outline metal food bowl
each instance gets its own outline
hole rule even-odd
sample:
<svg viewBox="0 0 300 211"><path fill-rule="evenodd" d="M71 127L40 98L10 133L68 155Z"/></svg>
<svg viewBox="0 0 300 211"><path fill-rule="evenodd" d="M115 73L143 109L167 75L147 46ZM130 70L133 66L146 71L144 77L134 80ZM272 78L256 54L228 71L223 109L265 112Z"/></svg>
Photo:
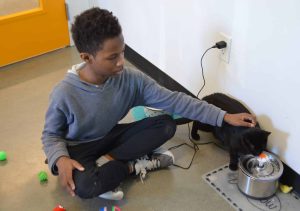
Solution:
<svg viewBox="0 0 300 211"><path fill-rule="evenodd" d="M239 163L238 182L238 187L241 192L246 195L252 198L259 199L265 199L270 197L274 195L277 189L278 185L278 181L283 172L283 167L282 163L275 155L265 151L259 156L248 155L242 156Z"/></svg>

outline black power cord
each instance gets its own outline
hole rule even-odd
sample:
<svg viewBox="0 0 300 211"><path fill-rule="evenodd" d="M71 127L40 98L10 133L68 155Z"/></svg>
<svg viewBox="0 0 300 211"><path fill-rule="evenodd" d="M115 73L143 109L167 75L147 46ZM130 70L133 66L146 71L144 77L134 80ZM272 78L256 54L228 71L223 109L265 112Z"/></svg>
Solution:
<svg viewBox="0 0 300 211"><path fill-rule="evenodd" d="M203 84L198 93L197 94L197 98L198 98L200 93L203 89L206 84L205 77L204 78L203 62L203 58L206 53L210 50L214 48L216 48L221 49L226 48L227 45L225 41L220 41L218 42L213 46L207 49L203 54L201 58L201 66L202 74Z"/></svg>
<svg viewBox="0 0 300 211"><path fill-rule="evenodd" d="M168 150L176 149L184 145L185 145L195 150L192 158L188 166L186 167L181 166L176 164L172 164L175 166L186 170L190 168L193 162L194 158L196 154L199 149L198 145L202 145L211 144L215 142L209 142L199 143L195 144L190 136L190 127L188 122L188 137L193 146L190 145L186 143L183 143L169 148ZM203 84L198 93L197 94L197 98L199 98L199 95L201 91L202 91L206 84L205 77L204 78L203 60L205 54L211 49L216 48L221 49L226 48L227 44L225 41L219 41L213 46L207 49L203 54L201 58L201 68L202 74Z"/></svg>

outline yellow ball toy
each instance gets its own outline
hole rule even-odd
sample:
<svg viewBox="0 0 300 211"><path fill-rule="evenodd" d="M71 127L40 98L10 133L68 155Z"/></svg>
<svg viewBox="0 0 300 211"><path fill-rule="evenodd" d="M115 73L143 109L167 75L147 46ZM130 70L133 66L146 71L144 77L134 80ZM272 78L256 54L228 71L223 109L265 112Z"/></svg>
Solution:
<svg viewBox="0 0 300 211"><path fill-rule="evenodd" d="M281 184L279 186L280 190L284 193L289 193L293 188L293 187Z"/></svg>

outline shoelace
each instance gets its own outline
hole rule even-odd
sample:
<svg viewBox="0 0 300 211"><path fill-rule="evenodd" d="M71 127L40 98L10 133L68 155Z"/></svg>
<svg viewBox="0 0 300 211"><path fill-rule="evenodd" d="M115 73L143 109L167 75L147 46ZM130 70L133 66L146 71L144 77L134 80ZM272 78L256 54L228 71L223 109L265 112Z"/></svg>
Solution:
<svg viewBox="0 0 300 211"><path fill-rule="evenodd" d="M137 165L136 174L138 174L140 175L140 179L142 183L144 183L143 180L145 179L147 172L147 170L152 170L160 167L160 161L157 159L153 159L149 160L148 157L143 157L141 158L136 160L136 164L134 165Z"/></svg>

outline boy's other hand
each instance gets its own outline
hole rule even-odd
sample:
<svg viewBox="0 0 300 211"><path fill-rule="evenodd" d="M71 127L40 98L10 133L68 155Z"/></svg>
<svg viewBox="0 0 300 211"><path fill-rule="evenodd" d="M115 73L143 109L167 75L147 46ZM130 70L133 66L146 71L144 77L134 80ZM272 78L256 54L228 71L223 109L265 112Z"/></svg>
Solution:
<svg viewBox="0 0 300 211"><path fill-rule="evenodd" d="M75 191L74 193L75 188L75 184L73 180L72 173L74 169L76 169L80 171L84 171L84 170L83 166L79 163L77 161L65 156L62 156L57 160L56 165L58 169L59 177L60 182L63 187L67 189L68 192L73 196L75 196Z"/></svg>
<svg viewBox="0 0 300 211"><path fill-rule="evenodd" d="M246 113L230 114L226 113L224 117L224 121L234 126L254 127L255 127L256 123L256 118L255 116L248 113Z"/></svg>

